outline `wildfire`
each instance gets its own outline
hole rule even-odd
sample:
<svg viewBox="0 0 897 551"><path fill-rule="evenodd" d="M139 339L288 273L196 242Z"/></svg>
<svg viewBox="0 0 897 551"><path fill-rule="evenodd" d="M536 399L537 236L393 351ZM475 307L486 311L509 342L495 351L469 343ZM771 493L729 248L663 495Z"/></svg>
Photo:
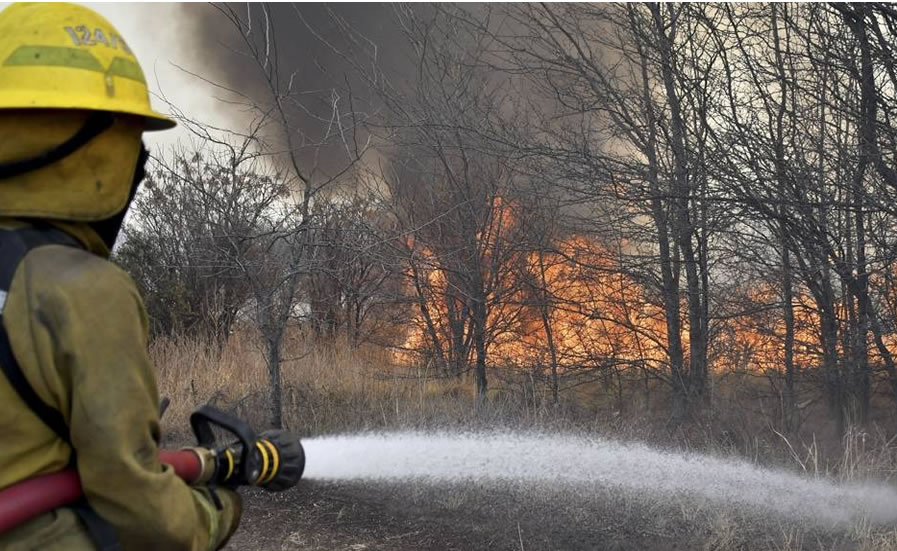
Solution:
<svg viewBox="0 0 897 551"><path fill-rule="evenodd" d="M540 365L551 365L552 359L547 344L549 331L552 337L557 367L562 370L583 367L600 367L608 362L631 361L662 362L665 355L663 345L666 328L662 309L648 301L640 285L620 271L604 248L582 237L576 237L559 244L553 253L530 253L527 264L528 279L536 283L534 304L525 304L526 317L530 322L517 339L515 334L497 343L495 354L518 366L535 361Z"/></svg>
<svg viewBox="0 0 897 551"><path fill-rule="evenodd" d="M486 324L489 329L489 356L504 365L549 367L554 363L559 371L579 368L598 367L621 362L639 362L660 366L665 360L666 325L662 308L649 300L640 284L619 270L606 249L583 237L572 237L544 252L528 252L508 263L514 268L502 271L507 281L492 295L485 297L489 305ZM416 350L431 347L434 333L448 348L459 326L451 324L460 309L471 309L450 285L450 274L439 268L438 259L428 251L423 251L421 265L428 266L415 275L423 281L418 314L405 343L405 349ZM469 330L469 324L461 330Z"/></svg>
<svg viewBox="0 0 897 551"><path fill-rule="evenodd" d="M413 322L402 347L407 351L440 351L443 360L465 366L472 364L475 352L472 342L474 302L481 299L485 305L486 344L490 364L541 369L555 368L559 372L581 369L627 366L662 368L668 363L667 326L663 306L651 290L620 266L618 256L596 241L583 236L573 236L547 247L522 247L519 252L509 252L502 240L512 234L516 221L505 204L497 200L492 223L476 237L481 245L478 263L447 266L443 258L429 248L409 240L410 249L415 250L415 264L406 274L417 300ZM760 283L734 294L743 298L733 314L712 322L710 369L716 371L782 371L784 364L786 328L779 290L770 284ZM812 298L798 287L794 288L794 364L800 369L820 365L819 318ZM479 297L468 287L471 270L481 270L480 280L492 282ZM684 301L680 309L683 352L688 355L688 326ZM885 343L897 357L897 336L886 334ZM870 356L874 361L876 350L870 346ZM734 296L726 299L737 304Z"/></svg>

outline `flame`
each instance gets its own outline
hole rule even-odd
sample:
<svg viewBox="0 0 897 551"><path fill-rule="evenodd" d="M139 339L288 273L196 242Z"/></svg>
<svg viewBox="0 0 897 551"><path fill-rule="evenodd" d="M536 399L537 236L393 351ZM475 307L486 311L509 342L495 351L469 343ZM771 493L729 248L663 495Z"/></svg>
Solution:
<svg viewBox="0 0 897 551"><path fill-rule="evenodd" d="M488 354L490 364L545 369L554 367L561 373L583 369L636 366L662 370L669 366L667 327L663 304L647 287L621 267L618 255L593 239L573 235L541 252L526 251L503 256L499 274L482 273L482 278L496 277L502 281L487 295L489 329ZM779 288L774 284L760 282L739 291L744 308L714 324L707 357L711 371L783 372L785 360L785 323ZM416 251L416 268L407 272L408 279L420 281L416 312L404 343L403 359L408 359L408 351L432 350L434 333L445 355L451 355L453 338L460 329L462 342L468 342L471 323L458 313L470 308L470 298L451 283L451 272L444 267L438 254L409 238L409 246ZM793 362L799 370L821 366L820 319L812 297L797 284L793 290L794 334ZM495 266L489 262L498 258L501 241L511 234L517 221L510 212L512 206L496 201L491 223L477 237L483 248L481 266ZM683 353L687 357L689 344L685 297L680 312ZM884 335L887 348L897 358L897 334ZM474 358L473 346L467 346L464 358L445 358L470 365ZM874 346L869 346L870 362L880 359ZM845 304L835 304L843 312Z"/></svg>
<svg viewBox="0 0 897 551"><path fill-rule="evenodd" d="M666 325L662 309L648 300L641 286L617 268L604 248L582 237L574 237L560 244L554 253L530 253L527 265L528 277L536 283L534 303L526 306L529 329L498 342L494 354L515 365L531 365L534 360L540 365L550 366L553 362L547 342L549 329L552 335L557 367L561 371L578 368L601 367L609 362L646 362L660 365L666 356L664 348Z"/></svg>
<svg viewBox="0 0 897 551"><path fill-rule="evenodd" d="M513 279L487 299L490 304L486 326L492 328L488 356L504 365L549 367L554 363L560 372L573 369L603 367L615 362L638 362L648 367L661 367L666 361L666 324L662 307L649 300L641 285L618 269L607 250L587 238L575 236L557 245L549 252L527 252L507 263L517 266L515 270L505 270L504 277ZM423 249L419 256L417 277L424 281L424 295L403 348L407 350L420 350L432 346L429 323L447 349L451 340L452 332L450 311L460 308L461 297L449 290L449 276L432 252ZM553 359L548 343L550 330L555 354ZM466 361L471 361L473 350L468 350ZM687 333L682 337L687 346Z"/></svg>
<svg viewBox="0 0 897 551"><path fill-rule="evenodd" d="M719 370L753 371L760 372L784 370L786 324L778 290L767 284L757 284L745 293L747 307L745 312L734 317L726 323L716 345L720 351L714 365ZM819 331L820 321L811 297L798 291L793 298L794 330L793 362L798 368L816 365L820 362Z"/></svg>

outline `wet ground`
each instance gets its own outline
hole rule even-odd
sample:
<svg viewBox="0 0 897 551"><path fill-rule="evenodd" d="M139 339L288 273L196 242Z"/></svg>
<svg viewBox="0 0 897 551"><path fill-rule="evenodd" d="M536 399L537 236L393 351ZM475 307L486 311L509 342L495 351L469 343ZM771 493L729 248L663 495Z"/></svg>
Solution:
<svg viewBox="0 0 897 551"><path fill-rule="evenodd" d="M507 486L433 486L418 484L337 484L305 481L297 488L281 494L269 494L254 490L245 493L247 509L239 532L227 549L294 551L349 550L353 551L470 550L663 550L714 548L765 548L766 544L754 547L732 529L736 519L721 516L711 508L692 503L652 504L650 500L614 495L577 495L576 490L557 491Z"/></svg>
<svg viewBox="0 0 897 551"><path fill-rule="evenodd" d="M364 483L328 483L304 481L296 488L278 495L257 490L244 491L246 509L241 526L227 550L288 551L592 551L760 550L897 551L897 527L862 524L826 528L807 521L797 522L750 512L726 510L717 503L669 499L620 493L514 486L492 486Z"/></svg>

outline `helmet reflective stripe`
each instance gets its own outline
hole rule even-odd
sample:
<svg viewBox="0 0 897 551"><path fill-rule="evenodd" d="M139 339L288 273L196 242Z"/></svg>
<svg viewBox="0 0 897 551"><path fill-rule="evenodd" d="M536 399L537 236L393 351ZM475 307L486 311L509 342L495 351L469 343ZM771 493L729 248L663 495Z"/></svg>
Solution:
<svg viewBox="0 0 897 551"><path fill-rule="evenodd" d="M93 71L105 74L109 76L117 76L145 83L145 79L142 71L138 64L131 60L120 57L115 57L108 68L104 68L98 59L89 52L78 48L49 46L20 46L2 64L6 66L47 66L66 67Z"/></svg>

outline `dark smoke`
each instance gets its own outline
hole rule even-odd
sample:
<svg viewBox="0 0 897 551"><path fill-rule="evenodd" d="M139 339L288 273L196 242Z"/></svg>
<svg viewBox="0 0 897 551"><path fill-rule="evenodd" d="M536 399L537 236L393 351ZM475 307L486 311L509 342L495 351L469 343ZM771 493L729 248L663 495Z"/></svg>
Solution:
<svg viewBox="0 0 897 551"><path fill-rule="evenodd" d="M288 114L294 138L313 142L319 139L330 115L334 90L342 99L342 111L349 111L348 96L351 91L353 109L367 115L378 109L378 103L349 63L333 51L333 47L358 54L355 59L372 59L375 52L379 68L398 79L408 78L414 71L414 64L404 52L404 41L393 6L386 4L267 4L269 35L272 39L271 58L277 65L282 90L291 76L295 74L294 105ZM269 105L272 97L262 69L248 52L249 48L236 26L224 12L231 10L244 29L251 28L251 40L262 50L266 27L265 6L257 4L215 4L181 4L181 13L193 31L185 39L192 51L190 55L200 76L247 97L255 104ZM244 132L250 118L246 110L238 105L222 103L218 110L225 114L233 129ZM345 163L345 153L336 148L321 150L324 173L332 173ZM278 148L285 142L278 131L269 129L267 139ZM341 24L349 25L353 31L370 41L349 40ZM312 155L310 149L298 153L310 164Z"/></svg>

